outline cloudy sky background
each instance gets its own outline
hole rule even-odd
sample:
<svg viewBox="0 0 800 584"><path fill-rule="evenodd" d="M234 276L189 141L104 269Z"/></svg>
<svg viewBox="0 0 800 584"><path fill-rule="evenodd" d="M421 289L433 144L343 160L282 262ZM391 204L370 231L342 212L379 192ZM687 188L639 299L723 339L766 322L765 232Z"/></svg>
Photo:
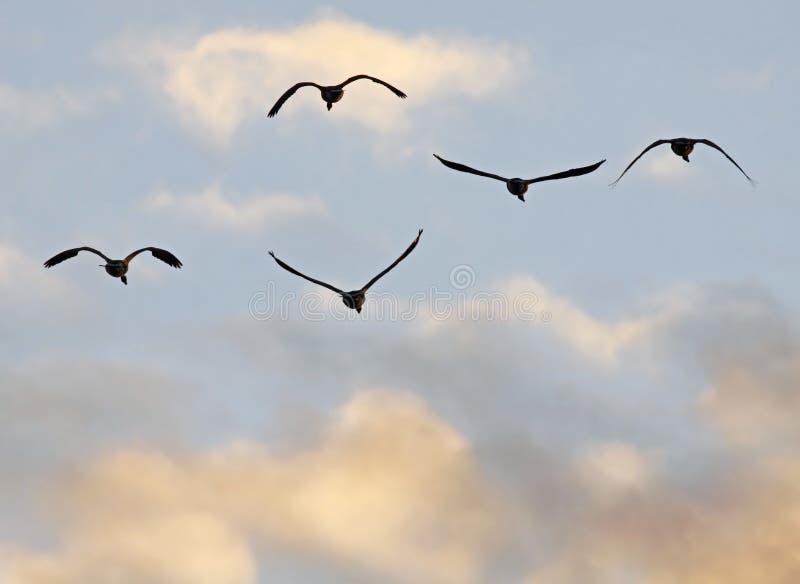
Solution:
<svg viewBox="0 0 800 584"><path fill-rule="evenodd" d="M637 3L425 3L413 1L395 5L367 2L271 6L242 2L142 2L128 8L104 3L6 3L0 24L0 171L4 179L0 227L0 580L11 584L364 582L439 583L794 582L800 570L795 544L800 540L800 362L797 200L793 164L800 70L796 26L800 10L788 0L763 7L677 1L658 7ZM359 286L403 250L422 226L426 230L415 253L379 285L359 319L348 318L336 300L276 267L266 250L342 288ZM104 274L85 254L46 272L40 264L57 251L85 243L118 258L145 244L169 248L186 264L180 272L143 255L132 266L127 288ZM523 205L496 182L451 172L430 156L434 153L507 176L534 176L609 159L589 177L534 186ZM353 85L330 113L314 91L300 92L270 121L265 112L286 87L304 78L332 84L360 71L380 76L409 93L404 102L370 82ZM754 189L720 154L699 146L688 165L665 149L652 151L612 190L607 186L642 148L656 138L686 135L714 139L760 183ZM508 301L506 319L483 301L488 295ZM285 317L268 310L279 297L289 302ZM443 294L450 314L428 301ZM414 318L392 319L388 305Z"/></svg>

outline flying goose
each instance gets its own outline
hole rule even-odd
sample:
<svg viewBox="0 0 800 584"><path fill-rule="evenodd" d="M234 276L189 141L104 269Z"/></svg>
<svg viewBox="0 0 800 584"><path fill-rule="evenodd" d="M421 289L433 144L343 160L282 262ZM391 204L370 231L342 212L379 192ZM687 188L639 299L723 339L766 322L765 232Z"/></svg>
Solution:
<svg viewBox="0 0 800 584"><path fill-rule="evenodd" d="M477 170L462 164L446 160L435 154L433 154L441 163L450 168L459 171L495 179L505 182L507 190L512 194L518 197L521 201L525 201L524 195L531 184L544 181L560 179L591 173L601 166L606 160L604 159L594 164L532 179L508 178L493 174Z"/></svg>
<svg viewBox="0 0 800 584"><path fill-rule="evenodd" d="M647 152L653 148L663 144L669 143L672 150L676 155L684 159L687 163L690 162L689 155L693 151L695 144L700 143L712 147L720 152L741 171L744 176L754 185L755 181L749 177L741 167L720 147L709 139L679 138L661 139L657 140L645 148L625 169L622 173L610 186L615 186L628 170Z"/></svg>
<svg viewBox="0 0 800 584"><path fill-rule="evenodd" d="M277 101L269 111L268 117L274 117L278 112L282 105L300 88L306 86L313 86L320 90L322 99L326 102L328 111L330 111L333 103L340 101L344 94L344 87L350 83L360 79L367 79L380 84L388 88L396 95L401 98L407 98L406 94L389 84L377 78L368 75L360 74L350 77L345 81L337 85L323 86L313 82L300 82L288 89Z"/></svg>
<svg viewBox="0 0 800 584"><path fill-rule="evenodd" d="M90 247L80 247L63 251L52 257L44 263L44 267L50 268L66 260L75 256L82 251L89 251L103 258L106 262L106 264L101 265L109 275L116 278L120 278L123 284L127 285L126 273L128 272L130 261L140 253L146 251L150 251L153 256L174 268L181 268L182 264L180 260L168 251L159 248L151 247L146 247L133 252L121 260L112 260L99 251Z"/></svg>
<svg viewBox="0 0 800 584"><path fill-rule="evenodd" d="M414 250L418 243L423 230L420 229L417 236L405 251L390 265L372 279L360 289L346 292L336 287L324 282L310 277L298 271L276 257L273 251L268 252L282 268L313 283L320 285L342 296L342 301L347 307L356 310L359 314L365 301L365 294L370 287L395 267Z"/></svg>

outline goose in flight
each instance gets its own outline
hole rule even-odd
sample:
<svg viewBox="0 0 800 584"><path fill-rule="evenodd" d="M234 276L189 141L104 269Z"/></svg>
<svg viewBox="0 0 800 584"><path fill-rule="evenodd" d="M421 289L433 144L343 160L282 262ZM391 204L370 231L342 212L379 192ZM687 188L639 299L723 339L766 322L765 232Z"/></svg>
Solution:
<svg viewBox="0 0 800 584"><path fill-rule="evenodd" d="M417 236L409 246L394 262L381 272L374 277L360 289L346 292L336 287L324 282L310 277L298 271L276 257L273 251L268 252L282 268L313 283L320 285L340 295L344 304L349 308L356 310L359 314L365 301L365 294L370 287L395 267L412 252L417 245L423 230L420 229Z"/></svg>
<svg viewBox="0 0 800 584"><path fill-rule="evenodd" d="M615 186L628 170L647 152L653 148L663 144L670 144L671 149L676 155L682 157L688 164L689 156L697 143L703 144L715 149L722 153L728 160L736 166L753 186L756 182L749 177L741 167L719 146L710 140L706 139L682 138L674 138L672 139L661 139L657 140L645 148L625 169L622 173L610 186Z"/></svg>
<svg viewBox="0 0 800 584"><path fill-rule="evenodd" d="M398 89L387 83L377 78L368 75L361 74L350 77L345 81L337 85L327 86L322 86L313 82L300 82L288 89L277 101L269 111L268 117L274 117L285 102L299 89L306 86L313 86L320 90L322 99L326 102L328 111L330 111L333 104L341 100L344 94L344 87L353 82L360 79L368 79L386 87L399 97L404 99L408 96Z"/></svg>
<svg viewBox="0 0 800 584"><path fill-rule="evenodd" d="M603 164L606 160L604 159L594 164L532 179L508 178L493 174L477 170L462 164L446 160L435 154L434 157L438 159L441 163L450 168L459 171L495 179L505 182L507 190L513 195L517 196L521 201L525 201L524 195L531 184L544 181L560 179L587 174L593 172Z"/></svg>
<svg viewBox="0 0 800 584"><path fill-rule="evenodd" d="M80 247L63 251L52 257L44 263L45 268L50 268L66 260L75 256L82 251L89 251L99 256L107 262L101 265L109 275L116 278L120 278L123 284L127 285L126 273L128 272L130 261L139 254L145 251L150 251L153 256L174 268L182 268L182 263L178 258L168 251L159 248L151 247L146 247L133 252L121 260L112 260L99 251L90 247Z"/></svg>

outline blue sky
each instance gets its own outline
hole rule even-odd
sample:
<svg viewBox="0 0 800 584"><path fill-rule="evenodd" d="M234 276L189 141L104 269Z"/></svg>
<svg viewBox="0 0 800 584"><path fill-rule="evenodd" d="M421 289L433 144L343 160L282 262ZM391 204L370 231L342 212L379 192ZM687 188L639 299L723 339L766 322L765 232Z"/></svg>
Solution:
<svg viewBox="0 0 800 584"><path fill-rule="evenodd" d="M0 167L4 179L0 245L0 394L5 405L0 420L0 580L16 583L119 581L188 582L783 582L799 569L793 550L800 528L784 516L797 505L798 311L796 200L791 156L798 121L797 6L785 1L762 7L711 2L633 3L366 3L260 5L240 2L47 5L11 2L0 21ZM274 265L267 249L304 271L348 289L361 285L402 251L422 226L426 230L415 253L378 284L359 319L346 319L330 297ZM59 250L90 244L117 258L145 245L165 246L185 263L179 272L144 254L133 263L127 288L104 274L89 254L44 271L40 264ZM446 170L431 153L503 175L532 177L608 159L597 173L533 186L522 204L499 183ZM265 112L294 80L334 83L360 72L377 75L409 93L405 101L366 81L352 86L330 113L312 90L299 91L273 120ZM640 160L614 190L607 185L653 139L706 136L721 145L759 184L754 189L722 155L698 145L688 165L663 147ZM438 318L425 302L411 320L387 319L378 297L401 306L444 293L476 318ZM287 318L254 318L248 307L264 293L325 301L312 320L294 302ZM533 297L532 319L494 317L481 302L487 293L513 304ZM452 277L461 265L472 278L464 289Z"/></svg>

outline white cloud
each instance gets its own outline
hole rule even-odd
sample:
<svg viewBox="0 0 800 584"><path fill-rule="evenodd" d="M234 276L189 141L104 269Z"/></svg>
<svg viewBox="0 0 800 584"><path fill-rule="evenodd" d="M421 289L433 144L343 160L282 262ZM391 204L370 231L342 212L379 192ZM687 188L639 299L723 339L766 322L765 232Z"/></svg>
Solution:
<svg viewBox="0 0 800 584"><path fill-rule="evenodd" d="M800 471L795 456L766 463L758 462L730 469L704 484L705 496L671 488L662 482L655 482L634 496L627 497L604 509L596 507L582 522L580 531L558 555L534 570L529 582L533 584L570 584L574 582L596 582L600 584L614 584L620 582L651 582L661 584L693 584L716 583L747 584L754 582L775 583L793 583L800 568L796 545L800 532L800 499L797 488Z"/></svg>
<svg viewBox="0 0 800 584"><path fill-rule="evenodd" d="M42 461L57 461L51 466L58 466L65 461L70 462L114 444L126 443L138 437L138 443L175 443L188 424L181 417L188 414L197 415L197 409L203 402L197 398L189 405L190 397L197 395L187 385L161 371L122 360L84 359L71 355L59 356L49 354L14 362L9 368L0 367L0 399L4 405L0 415L0 440L10 442L17 436L28 433L37 438L27 441L24 455L13 450L2 453L0 461L5 469L18 469L33 458ZM92 426L92 432L85 432L86 426Z"/></svg>
<svg viewBox="0 0 800 584"><path fill-rule="evenodd" d="M609 321L588 316L586 310L557 297L534 280L523 278L519 287L539 292L538 309L555 308L549 327L567 307L581 314L578 328L603 330L622 321L648 320L653 326L623 344L616 357L625 371L590 371L587 380L570 370L554 384L542 385L536 373L548 363L538 358L547 342L537 344L525 322L513 330L481 323L479 346L460 345L448 333L421 340L413 330L364 329L344 334L345 326L274 322L262 328L247 322L247 342L262 367L291 376L306 400L329 399L343 379L365 374L395 381L400 373L442 411L448 402L460 428L469 428L472 443L418 397L386 389L357 392L322 428L302 418L303 446L277 449L256 439L233 440L211 451L179 451L159 443L129 447L117 440L89 465L77 465L69 480L50 485L55 495L34 519L51 521L53 547L41 552L18 545L0 549L0 581L42 584L101 581L111 565L124 566L132 581L199 582L204 571L220 582L252 583L259 552L279 553L297 563L339 570L375 581L434 582L519 581L528 573L536 583L647 581L652 582L789 582L798 568L794 545L800 533L797 454L796 338L770 299L744 285L708 292L670 292L642 316ZM157 419L151 412L164 412L159 396L179 393L148 376L120 377L123 372L76 364L86 374L72 379L33 364L27 370L40 372L40 381L19 393L35 406L22 410L12 401L8 419L40 437L64 419L78 387L91 386L109 404L89 407L91 419L109 420L105 412ZM707 371L716 395L701 410L727 431L726 416L733 416L732 432L757 434L762 449L754 453L735 440L684 447L688 432L693 443L708 439L707 419L692 410L692 398ZM638 355L624 349L656 336L658 369L636 396L618 391L638 364ZM666 401L641 399L652 394L683 394L685 407L676 423L658 407ZM146 401L148 392L136 392L143 383L154 402L139 412L98 380L108 380ZM45 410L34 405L53 378L61 398ZM563 404L574 397L570 385L584 383L577 404L584 418ZM314 370L327 385L313 383L307 355L316 354ZM608 398L612 392L625 404L621 411ZM220 548L215 558L205 558L205 549ZM197 541L180 537L197 530ZM152 436L150 426L134 436ZM177 419L189 418L181 405ZM542 440L531 434L544 428ZM171 416L159 424L175 425Z"/></svg>
<svg viewBox="0 0 800 584"><path fill-rule="evenodd" d="M468 337L471 332L459 323L465 320L494 320L526 323L559 337L570 347L589 360L607 366L618 366L623 351L651 337L665 326L686 312L690 297L686 289L676 289L657 298L648 306L646 314L626 317L613 321L604 320L591 315L572 300L553 292L541 282L530 276L522 276L509 279L495 287L496 292L489 294L477 293L466 298L466 306L461 317L455 311L444 320L432 313L425 313L421 331L430 333L445 327L457 334Z"/></svg>
<svg viewBox="0 0 800 584"><path fill-rule="evenodd" d="M146 199L145 206L152 210L172 212L178 216L216 228L234 231L252 232L270 226L301 218L324 216L328 211L323 201L318 196L304 197L288 194L257 194L244 198L229 196L223 193L220 184L215 184L196 194L177 195L164 190L157 192Z"/></svg>
<svg viewBox="0 0 800 584"><path fill-rule="evenodd" d="M636 447L630 444L622 442L593 444L583 450L577 460L576 467L579 475L588 487L589 492L596 494L606 499L612 498L634 491L640 491L647 487L654 474L653 462Z"/></svg>
<svg viewBox="0 0 800 584"><path fill-rule="evenodd" d="M712 381L696 402L700 412L707 416L731 444L739 448L760 448L779 449L800 442L800 432L797 425L797 418L800 408L800 353L796 347L786 347L779 353L758 355L760 362L756 364L745 362L741 359L727 359L713 367Z"/></svg>
<svg viewBox="0 0 800 584"><path fill-rule="evenodd" d="M533 278L515 278L505 287L507 295L514 297L531 291L537 295L539 300L536 306L541 312L549 314L550 319L546 326L588 359L608 365L618 365L621 352L634 344L645 339L680 312L682 300L679 294L672 296L669 302L656 308L649 315L629 317L609 322L592 316L570 300L551 292L545 285Z"/></svg>
<svg viewBox="0 0 800 584"><path fill-rule="evenodd" d="M85 115L93 110L103 102L116 99L117 94L114 90L86 91L78 92L59 87L46 91L37 91L23 90L8 84L0 83L0 128L40 129L51 125L66 117Z"/></svg>
<svg viewBox="0 0 800 584"><path fill-rule="evenodd" d="M138 584L144 582L163 584L255 584L255 562L245 537L209 513L195 512L145 516L104 524L102 530L78 531L59 555L52 555L11 548L0 552L0 579L7 584L77 584L87 582L113 582L117 584Z"/></svg>
<svg viewBox="0 0 800 584"><path fill-rule="evenodd" d="M254 581L250 542L268 545L274 540L307 552L328 555L401 582L431 582L461 584L477 581L492 542L498 508L463 438L414 396L385 390L359 391L325 429L317 446L287 454L275 454L263 445L245 440L205 454L174 457L155 452L130 450L114 452L54 489L63 505L58 516L65 519L61 549L49 554L6 548L5 561L6 582L47 583L107 581L113 576L129 581L245 583Z"/></svg>
<svg viewBox="0 0 800 584"><path fill-rule="evenodd" d="M392 131L408 126L410 111L420 105L447 97L480 99L508 89L521 77L527 74L527 58L524 51L496 42L470 40L422 34L407 36L339 17L325 17L302 25L272 29L229 28L207 34L188 44L158 41L132 44L124 49L124 58L138 67L174 105L185 123L203 137L218 144L225 144L240 125L249 119L266 117L266 112L283 92L298 81L315 81L322 84L336 84L356 73L370 74L384 79L407 93L410 99L402 101L384 88L366 81L348 87L346 99L334 106L334 116L328 115L314 87L301 90L281 109L279 120L309 113L335 120L353 120L377 131Z"/></svg>

